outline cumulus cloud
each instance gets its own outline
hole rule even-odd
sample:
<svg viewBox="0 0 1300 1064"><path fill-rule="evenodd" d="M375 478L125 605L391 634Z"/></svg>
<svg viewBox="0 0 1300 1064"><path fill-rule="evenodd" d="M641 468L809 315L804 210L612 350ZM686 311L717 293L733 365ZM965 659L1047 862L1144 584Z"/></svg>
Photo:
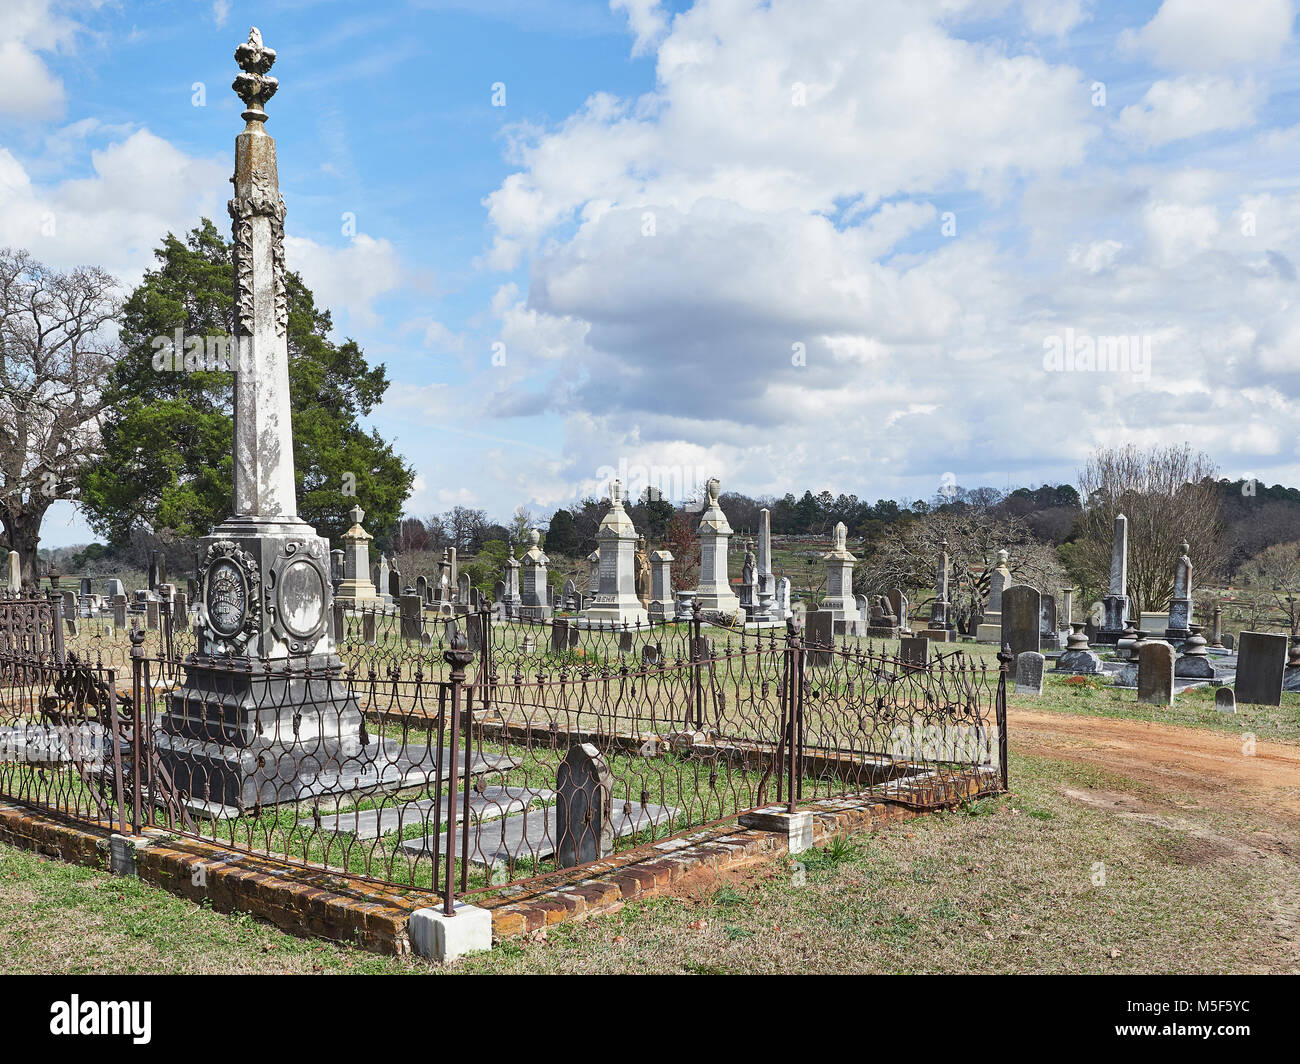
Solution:
<svg viewBox="0 0 1300 1064"><path fill-rule="evenodd" d="M532 498L551 505L600 488L597 471L620 462L712 468L734 486L759 493L821 484L878 498L955 469L966 483L1057 469L1066 477L1096 444L1184 437L1234 461L1286 460L1300 420L1282 353L1299 333L1290 316L1300 197L1242 195L1244 176L1207 166L1164 169L1122 159L1123 143L1141 149L1251 124L1266 92L1246 76L1185 75L1162 82L1118 118L1119 156L1090 157L1099 125L1080 71L1034 54L954 37L951 25L1008 4L842 4L703 2L675 16L658 44L656 89L635 101L598 95L553 128L520 131L514 150L519 167L487 200L498 265L528 264L527 292L503 285L493 306L514 361L497 413L559 418L561 459L539 475ZM1120 337L1151 357L1143 372L1053 372L1044 363L1045 342L1068 333L1108 347ZM1046 12L1017 7L1029 33L1044 32ZM1245 235L1245 216L1267 220L1267 237ZM1052 9L1067 30L1087 13Z"/></svg>
<svg viewBox="0 0 1300 1064"><path fill-rule="evenodd" d="M65 92L61 79L52 73L42 55L70 49L79 30L77 24L60 13L54 0L5 0L4 17L0 24L0 115L22 120L41 120L61 116L65 106Z"/></svg>
<svg viewBox="0 0 1300 1064"><path fill-rule="evenodd" d="M1265 95L1250 77L1238 81L1222 76L1185 76L1170 80L1158 80L1150 86L1141 103L1124 108L1119 115L1118 128L1121 134L1150 147L1157 147L1173 141L1215 131L1245 128L1254 123L1256 109Z"/></svg>
<svg viewBox="0 0 1300 1064"><path fill-rule="evenodd" d="M1206 71L1228 66L1275 61L1290 40L1295 14L1295 0L1164 0L1154 17L1142 29L1125 31L1120 43L1129 49L1145 53L1162 68L1184 71Z"/></svg>
<svg viewBox="0 0 1300 1064"><path fill-rule="evenodd" d="M379 313L375 306L377 300L404 284L402 265L396 250L390 241L359 233L346 244L339 246L322 245L308 238L285 233L285 254L287 267L300 273L313 292L318 304L334 311L336 327L352 323L372 325L379 321ZM347 315L348 321L339 321L339 311Z"/></svg>

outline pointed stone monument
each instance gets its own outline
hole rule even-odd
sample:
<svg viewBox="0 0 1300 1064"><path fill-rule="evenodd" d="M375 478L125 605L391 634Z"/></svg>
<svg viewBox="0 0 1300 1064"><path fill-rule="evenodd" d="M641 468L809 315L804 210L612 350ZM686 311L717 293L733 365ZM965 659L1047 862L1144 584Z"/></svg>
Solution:
<svg viewBox="0 0 1300 1064"><path fill-rule="evenodd" d="M1001 644L1002 613L1002 596L1005 589L1011 585L1012 579L1008 566L1009 552L1004 549L998 551L998 563L990 578L988 601L980 624L977 629L976 642Z"/></svg>
<svg viewBox="0 0 1300 1064"><path fill-rule="evenodd" d="M744 616L740 601L730 586L728 571L728 545L732 530L719 504L720 479L712 476L706 483L707 505L698 527L701 554L699 584L695 590L695 600L703 611L706 618L713 620L729 620L737 617L743 624Z"/></svg>
<svg viewBox="0 0 1300 1064"><path fill-rule="evenodd" d="M173 692L156 744L176 789L215 816L351 786L354 779L374 786L374 744L367 745L360 711L346 684L332 634L329 543L297 515L289 386L284 244L285 207L279 191L275 140L267 134L264 105L279 87L268 73L276 57L255 27L234 54L241 71L232 86L244 103L245 129L235 139L234 197L229 201L234 246L234 452L232 514L201 541L195 651L187 660L185 685Z"/></svg>
<svg viewBox="0 0 1300 1064"><path fill-rule="evenodd" d="M529 546L520 564L520 595L519 616L522 621L547 621L552 613L548 593L548 559L540 547L540 532L532 528L529 532Z"/></svg>
<svg viewBox="0 0 1300 1064"><path fill-rule="evenodd" d="M343 545L343 573L335 600L352 609L377 608L382 604L376 593L370 575L369 544L373 537L361 526L366 512L359 506L354 506L350 513L353 524L341 538Z"/></svg>
<svg viewBox="0 0 1300 1064"><path fill-rule="evenodd" d="M866 629L852 591L853 569L857 559L847 549L847 528L844 522L837 522L833 534L832 549L822 556L826 567L827 590L819 608L820 613L830 612L834 634L857 635Z"/></svg>
<svg viewBox="0 0 1300 1064"><path fill-rule="evenodd" d="M1096 643L1116 645L1125 630L1129 619L1129 601L1126 593L1127 583L1127 518L1122 514L1118 514L1115 519L1109 587L1109 593L1103 600L1104 616L1102 626L1095 639Z"/></svg>
<svg viewBox="0 0 1300 1064"><path fill-rule="evenodd" d="M597 531L598 550L592 554L597 560L596 571L597 583L590 606L583 610L576 622L579 627L615 627L649 625L648 613L637 598L635 584L635 553L637 534L630 517L625 510L621 482L615 478L610 485L610 507Z"/></svg>
<svg viewBox="0 0 1300 1064"><path fill-rule="evenodd" d="M949 617L949 562L948 545L946 537L941 541L940 561L937 569L935 598L931 607L929 626L920 633L932 641L955 641L954 627Z"/></svg>
<svg viewBox="0 0 1300 1064"><path fill-rule="evenodd" d="M1193 567L1189 554L1190 546L1185 539L1181 545L1181 554L1175 566L1173 593L1169 606L1168 623L1164 634L1167 641L1180 642L1188 640L1191 636L1191 628L1193 621L1192 576Z"/></svg>

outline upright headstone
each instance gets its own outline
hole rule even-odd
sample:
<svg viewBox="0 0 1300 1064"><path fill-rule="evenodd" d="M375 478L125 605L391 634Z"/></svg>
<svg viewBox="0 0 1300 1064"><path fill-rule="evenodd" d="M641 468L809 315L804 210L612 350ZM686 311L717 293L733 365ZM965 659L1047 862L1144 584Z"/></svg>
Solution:
<svg viewBox="0 0 1300 1064"><path fill-rule="evenodd" d="M1235 694L1238 702L1246 704L1280 706L1287 655L1287 636L1279 634L1255 632L1242 632L1239 639L1235 685Z"/></svg>
<svg viewBox="0 0 1300 1064"><path fill-rule="evenodd" d="M997 552L998 562L990 578L988 599L981 623L977 629L976 636L977 642L1000 644L1002 640L1001 632L1002 614L1002 599L1005 589L1013 584L1008 565L1009 554L1007 550L1002 549Z"/></svg>
<svg viewBox="0 0 1300 1064"><path fill-rule="evenodd" d="M739 599L741 606L746 612L747 618L757 611L757 595L758 585L757 562L752 541L747 541L745 554L742 563Z"/></svg>
<svg viewBox="0 0 1300 1064"><path fill-rule="evenodd" d="M1173 646L1167 642L1147 639L1141 643L1138 651L1137 702L1146 704L1173 705L1175 652Z"/></svg>
<svg viewBox="0 0 1300 1064"><path fill-rule="evenodd" d="M764 593L769 594L775 603L776 597L776 578L772 568L771 529L771 516L769 508L761 508L759 515L759 532L757 546L757 568L758 590L760 602Z"/></svg>
<svg viewBox="0 0 1300 1064"><path fill-rule="evenodd" d="M1212 626L1211 647L1215 649L1222 649L1224 646L1223 642L1222 609L1220 605L1216 604L1213 609L1212 616Z"/></svg>
<svg viewBox="0 0 1300 1064"><path fill-rule="evenodd" d="M402 597L407 591L402 579L402 574L399 568L394 564L389 574L388 587L388 593L393 602L399 602Z"/></svg>
<svg viewBox="0 0 1300 1064"><path fill-rule="evenodd" d="M379 563L379 573L376 590L377 595L382 599L384 605L392 605L395 601L392 591L392 568L387 554L381 553Z"/></svg>
<svg viewBox="0 0 1300 1064"><path fill-rule="evenodd" d="M125 593L112 596L113 624L115 628L127 628L127 621L128 603Z"/></svg>
<svg viewBox="0 0 1300 1064"><path fill-rule="evenodd" d="M576 585L572 579L567 579L564 584L562 596L563 608L566 612L574 612L580 608L580 604L577 591Z"/></svg>
<svg viewBox="0 0 1300 1064"><path fill-rule="evenodd" d="M1166 639L1179 641L1186 640L1190 635L1190 628L1193 620L1192 577L1193 566L1189 555L1190 545L1184 540L1181 546L1181 554L1175 565L1173 594L1170 600L1167 626L1165 630Z"/></svg>
<svg viewBox="0 0 1300 1064"><path fill-rule="evenodd" d="M622 483L616 479L610 484L610 506L595 535L600 545L596 555L598 568L598 585L590 605L581 612L579 623L585 627L615 627L648 625L649 620L646 610L637 598L635 584L635 551L637 536L633 523L624 506Z"/></svg>
<svg viewBox="0 0 1300 1064"><path fill-rule="evenodd" d="M831 614L834 622L834 630L837 634L858 635L865 629L852 590L853 570L857 559L847 550L847 526L841 521L835 525L831 550L822 556L826 574L826 593L817 612Z"/></svg>
<svg viewBox="0 0 1300 1064"><path fill-rule="evenodd" d="M1056 613L1056 604L1054 596L1045 593L1040 595L1040 645L1045 648L1060 649Z"/></svg>
<svg viewBox="0 0 1300 1064"><path fill-rule="evenodd" d="M1045 658L1042 653L1035 651L1027 651L1016 655L1015 693L1026 695L1041 695L1043 687L1043 674Z"/></svg>
<svg viewBox="0 0 1300 1064"><path fill-rule="evenodd" d="M403 641L420 642L423 632L423 603L419 594L412 592L399 595L400 609L400 635Z"/></svg>
<svg viewBox="0 0 1300 1064"><path fill-rule="evenodd" d="M671 570L674 557L667 549L661 549L650 554L651 576L651 596L647 609L650 620L658 622L667 622L673 620L675 614L676 606L673 596Z"/></svg>
<svg viewBox="0 0 1300 1064"><path fill-rule="evenodd" d="M449 565L449 587L458 592L461 588L460 573L458 561L458 552L456 546L451 546L446 548Z"/></svg>
<svg viewBox="0 0 1300 1064"><path fill-rule="evenodd" d="M529 545L519 565L520 593L519 618L528 621L541 621L549 619L551 611L548 589L548 559L540 547L540 532L536 529L529 529Z"/></svg>
<svg viewBox="0 0 1300 1064"><path fill-rule="evenodd" d="M588 596L594 598L599 592L601 579L600 560L600 549L598 546L587 558L589 567Z"/></svg>
<svg viewBox="0 0 1300 1064"><path fill-rule="evenodd" d="M704 612L705 617L711 620L745 619L740 602L730 585L728 570L728 546L732 529L719 503L720 479L712 476L706 483L707 505L697 530L700 546L700 573L696 593L696 601Z"/></svg>
<svg viewBox="0 0 1300 1064"><path fill-rule="evenodd" d="M570 748L557 770L555 820L556 840L555 863L558 868L571 867L598 859L612 852L614 839L613 826L613 779L608 767L598 748L591 744L584 743Z"/></svg>
<svg viewBox="0 0 1300 1064"><path fill-rule="evenodd" d="M811 610L806 613L804 643L810 648L806 658L810 666L820 668L829 665L831 658L828 649L811 649L813 648L833 648L836 619L833 612L824 610Z"/></svg>
<svg viewBox="0 0 1300 1064"><path fill-rule="evenodd" d="M520 592L520 575L521 563L514 555L514 549L512 544L508 549L508 556L504 564L503 575L503 592L501 603L505 608L506 616L511 619L517 618L521 599Z"/></svg>
<svg viewBox="0 0 1300 1064"><path fill-rule="evenodd" d="M366 512L358 504L351 509L350 514L353 524L341 538L343 546L343 568L342 579L338 586L337 599L349 608L374 607L380 603L375 584L371 577L369 544L373 537L361 526Z"/></svg>
<svg viewBox="0 0 1300 1064"><path fill-rule="evenodd" d="M331 581L337 601L337 594L344 577L344 565L345 551L340 548L330 551L330 565Z"/></svg>
<svg viewBox="0 0 1300 1064"><path fill-rule="evenodd" d="M930 640L924 636L905 636L900 641L899 659L906 665L923 667L928 664Z"/></svg>
<svg viewBox="0 0 1300 1064"><path fill-rule="evenodd" d="M1057 621L1066 628L1073 628L1073 605L1072 598L1074 588L1061 588L1062 600L1062 608Z"/></svg>
<svg viewBox="0 0 1300 1064"><path fill-rule="evenodd" d="M1127 595L1127 518L1122 514L1118 514L1115 519L1108 595L1103 600L1104 618L1096 639L1098 643L1114 645L1118 642L1129 620L1129 601Z"/></svg>
<svg viewBox="0 0 1300 1064"><path fill-rule="evenodd" d="M159 561L159 551L155 549L150 551L150 561L148 571L148 590L156 592L161 579Z"/></svg>
<svg viewBox="0 0 1300 1064"><path fill-rule="evenodd" d="M21 567L21 560L17 551L11 549L8 553L7 591L11 594L19 594L22 588Z"/></svg>
<svg viewBox="0 0 1300 1064"><path fill-rule="evenodd" d="M1002 630L1004 643L1009 644L1013 659L1025 652L1039 650L1041 618L1041 596L1037 588L1024 584L1015 584L1004 591L1002 602Z"/></svg>
<svg viewBox="0 0 1300 1064"><path fill-rule="evenodd" d="M892 612L896 619L901 632L910 632L908 610L909 604L907 596L898 588L893 588L889 593L889 599Z"/></svg>
<svg viewBox="0 0 1300 1064"><path fill-rule="evenodd" d="M777 580L776 608L782 619L789 620L793 615L791 600L791 582L789 578L783 576Z"/></svg>
<svg viewBox="0 0 1300 1064"><path fill-rule="evenodd" d="M1215 702L1216 711L1236 714L1236 703L1235 692L1231 687L1223 686L1216 689Z"/></svg>

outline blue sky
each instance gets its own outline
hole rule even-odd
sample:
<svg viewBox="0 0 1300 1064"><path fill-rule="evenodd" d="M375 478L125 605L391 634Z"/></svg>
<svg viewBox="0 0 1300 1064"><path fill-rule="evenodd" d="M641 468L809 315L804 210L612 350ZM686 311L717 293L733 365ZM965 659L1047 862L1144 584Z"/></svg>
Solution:
<svg viewBox="0 0 1300 1064"><path fill-rule="evenodd" d="M868 498L929 496L944 482L1005 485L1069 479L1094 445L1189 441L1213 454L1224 474L1298 483L1300 310L1293 263L1300 252L1300 77L1291 0L1174 0L1118 4L1072 0L782 0L462 2L0 0L0 238L60 267L95 261L133 285L161 236L211 216L223 228L238 115L232 51L255 23L279 56L269 129L278 140L290 263L333 311L336 329L388 366L394 386L373 421L417 467L416 515L468 503L503 518L522 503L539 516L600 488L612 468L686 495L710 474L753 494L827 488ZM1132 358L1105 371L1049 366L1043 353L1062 337L1114 353L1113 337L1132 338ZM59 504L43 532L46 547L90 538L71 504Z"/></svg>

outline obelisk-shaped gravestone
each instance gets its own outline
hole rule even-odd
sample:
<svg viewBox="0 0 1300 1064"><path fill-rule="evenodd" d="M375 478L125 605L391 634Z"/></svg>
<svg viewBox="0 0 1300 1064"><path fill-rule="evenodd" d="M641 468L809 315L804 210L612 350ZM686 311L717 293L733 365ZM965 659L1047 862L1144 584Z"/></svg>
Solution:
<svg viewBox="0 0 1300 1064"><path fill-rule="evenodd" d="M1122 514L1118 514L1115 519L1109 587L1109 594L1103 599L1104 619L1095 641L1104 644L1116 644L1124 630L1129 617L1129 604L1127 593L1127 518Z"/></svg>
<svg viewBox="0 0 1300 1064"><path fill-rule="evenodd" d="M157 744L175 786L193 802L238 808L299 799L338 780L365 780L371 767L362 744L361 715L343 680L330 625L331 597L329 543L297 516L289 387L284 247L285 207L279 191L275 140L267 134L265 105L279 85L268 73L276 58L255 27L234 54L241 71L232 86L244 103L245 128L236 138L233 198L229 202L234 244L234 426L233 513L201 541L195 652L188 663L186 684L174 693Z"/></svg>

